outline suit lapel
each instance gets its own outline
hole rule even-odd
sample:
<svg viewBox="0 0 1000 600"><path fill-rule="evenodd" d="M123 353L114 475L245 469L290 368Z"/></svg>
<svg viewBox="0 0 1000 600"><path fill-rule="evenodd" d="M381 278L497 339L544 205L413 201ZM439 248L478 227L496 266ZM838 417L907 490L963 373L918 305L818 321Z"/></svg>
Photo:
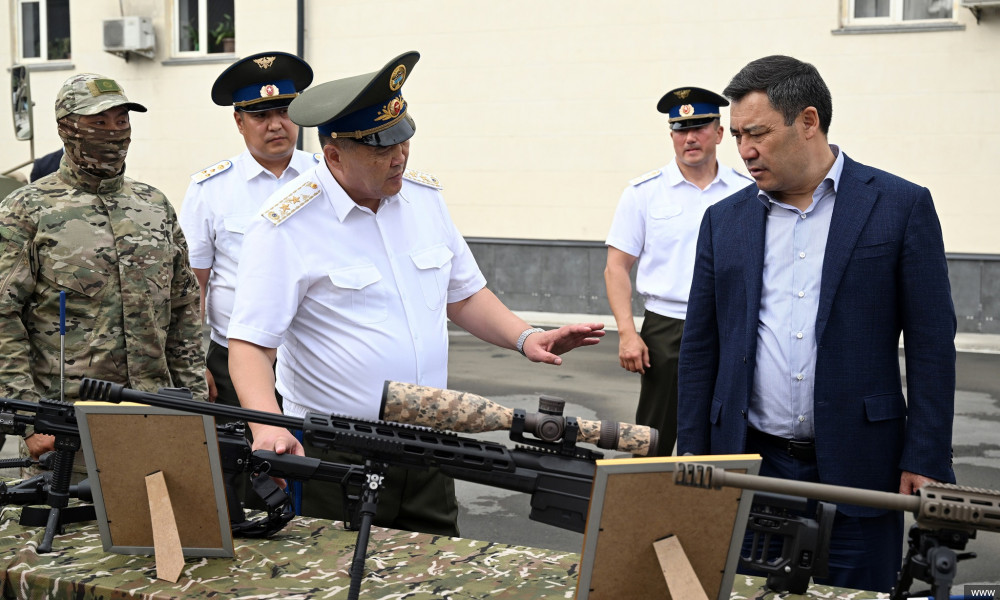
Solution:
<svg viewBox="0 0 1000 600"><path fill-rule="evenodd" d="M762 275L764 258L765 235L767 208L757 199L758 188L754 185L746 188L747 197L743 202L740 213L741 229L746 268L744 276L747 304L746 330L747 352L753 354L756 343L762 288Z"/></svg>
<svg viewBox="0 0 1000 600"><path fill-rule="evenodd" d="M845 162L838 189L823 261L821 287L816 323L816 339L820 343L829 318L834 298L860 234L878 197L877 191L867 184L872 178L872 173L845 155Z"/></svg>

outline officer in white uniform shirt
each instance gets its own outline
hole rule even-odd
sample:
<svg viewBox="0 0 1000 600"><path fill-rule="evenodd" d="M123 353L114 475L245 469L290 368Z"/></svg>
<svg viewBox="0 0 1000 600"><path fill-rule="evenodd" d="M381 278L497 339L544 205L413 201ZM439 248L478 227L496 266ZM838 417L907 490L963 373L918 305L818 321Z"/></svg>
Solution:
<svg viewBox="0 0 1000 600"><path fill-rule="evenodd" d="M751 180L717 161L716 148L722 139L724 130L720 122L721 107L730 104L724 97L702 88L687 87L671 90L660 99L656 109L668 115L675 156L667 165L632 180L621 196L607 240L608 254L605 275L607 296L619 330L619 361L624 369L641 374L641 385L635 423L657 428L660 433L659 454L672 454L677 432L677 367L681 337L693 272L697 238L702 218L708 206L747 186ZM633 319L630 271L637 262L636 289L646 305L641 333L636 332Z"/></svg>
<svg viewBox="0 0 1000 600"><path fill-rule="evenodd" d="M288 117L288 104L311 83L313 76L310 66L296 56L282 52L266 52L244 58L227 68L216 80L210 95L217 105L234 107L233 117L247 149L236 156L212 165L193 175L181 209L180 222L189 244L190 263L201 286L202 313L210 326L210 343L206 358L211 399L228 405L240 406L228 372L227 332L234 298L238 262L245 230L251 218L257 215L261 204L278 188L317 164L319 157L296 149L299 128Z"/></svg>
<svg viewBox="0 0 1000 600"><path fill-rule="evenodd" d="M596 344L604 333L602 324L579 324L548 331L533 328L508 310L489 289L468 247L451 220L435 178L406 169L410 140L416 128L400 89L411 74L420 54L410 51L388 62L380 71L317 85L293 100L288 113L301 126L317 126L325 160L276 192L248 229L239 268L235 306L229 328L230 367L243 407L278 412L270 364L277 354L277 384L287 414L298 415L311 411L377 418L385 379L447 388L448 319L482 339L508 349L517 349L533 361L561 364L559 355L578 346ZM457 508L453 481L436 470L392 468L380 493L375 525L457 536ZM286 429L251 423L255 448L302 454L339 463L358 458L303 445ZM351 517L339 485L310 481L305 483L301 514L344 520Z"/></svg>

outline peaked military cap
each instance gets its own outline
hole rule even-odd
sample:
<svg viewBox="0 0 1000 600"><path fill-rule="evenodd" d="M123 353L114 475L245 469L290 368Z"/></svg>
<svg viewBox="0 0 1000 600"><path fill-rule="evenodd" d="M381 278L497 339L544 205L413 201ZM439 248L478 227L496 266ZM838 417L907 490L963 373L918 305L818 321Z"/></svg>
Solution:
<svg viewBox="0 0 1000 600"><path fill-rule="evenodd" d="M312 82L313 74L311 67L297 56L283 52L265 52L243 58L230 66L216 79L211 91L212 101L221 106L232 105L236 110L248 112L259 112L288 106L294 98Z"/></svg>
<svg viewBox="0 0 1000 600"><path fill-rule="evenodd" d="M320 134L338 138L352 138L363 144L371 146L391 146L407 140L415 133L415 123L407 111L407 104L402 95L401 89L419 58L419 52L411 51L392 59L379 71L324 83L309 89L293 101L289 108L289 115L293 122L301 126L317 126Z"/></svg>
<svg viewBox="0 0 1000 600"><path fill-rule="evenodd" d="M130 111L143 112L148 111L143 105L129 101L121 87L112 79L93 73L83 73L72 76L64 82L57 94L55 109L57 121L70 114L87 115L94 115L117 106L123 106Z"/></svg>
<svg viewBox="0 0 1000 600"><path fill-rule="evenodd" d="M694 87L676 88L668 92L660 99L657 105L657 111L670 115L668 121L672 130L680 130L702 126L721 116L720 107L729 105L729 101L720 95L705 89Z"/></svg>

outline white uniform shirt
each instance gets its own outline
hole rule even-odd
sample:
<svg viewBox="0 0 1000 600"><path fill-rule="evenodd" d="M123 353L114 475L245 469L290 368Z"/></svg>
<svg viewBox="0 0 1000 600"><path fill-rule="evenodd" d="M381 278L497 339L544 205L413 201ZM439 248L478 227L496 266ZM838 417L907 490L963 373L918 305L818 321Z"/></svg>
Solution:
<svg viewBox="0 0 1000 600"><path fill-rule="evenodd" d="M276 177L256 161L248 151L194 175L185 196L179 219L188 244L191 267L198 269L211 269L206 307L211 339L224 346L228 345L226 334L233 305L238 260L245 230L251 218L257 215L261 206L273 192L316 164L317 159L311 154L296 150L281 177ZM213 174L209 173L212 168L217 169Z"/></svg>
<svg viewBox="0 0 1000 600"><path fill-rule="evenodd" d="M684 319L692 280L698 234L703 216L709 206L745 187L752 180L719 163L716 177L704 191L684 178L676 163L673 159L667 166L632 180L632 184L624 190L615 214L606 244L637 258L636 290L643 297L646 310L671 318Z"/></svg>
<svg viewBox="0 0 1000 600"><path fill-rule="evenodd" d="M383 199L376 214L354 203L332 176L323 162L272 195L263 214L275 214L276 224L262 216L253 220L247 231L238 272L237 294L228 336L277 350L277 384L286 414L301 416L307 411L343 413L363 418L377 418L385 379L444 388L447 384L447 304L464 300L487 284L467 245L450 218L441 194L436 188L404 179L400 194Z"/></svg>

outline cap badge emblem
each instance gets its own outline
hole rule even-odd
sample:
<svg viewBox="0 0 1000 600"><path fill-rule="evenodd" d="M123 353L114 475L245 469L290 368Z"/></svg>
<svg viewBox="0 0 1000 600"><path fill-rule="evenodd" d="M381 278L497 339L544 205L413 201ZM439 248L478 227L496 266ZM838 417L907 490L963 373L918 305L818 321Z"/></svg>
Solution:
<svg viewBox="0 0 1000 600"><path fill-rule="evenodd" d="M375 118L376 121L384 121L394 119L399 116L405 107L405 102L401 95L391 100L380 110L378 114Z"/></svg>
<svg viewBox="0 0 1000 600"><path fill-rule="evenodd" d="M98 96L104 94L121 94L123 93L121 89L115 81L110 79L96 79L91 81L87 82L87 86L92 96Z"/></svg>
<svg viewBox="0 0 1000 600"><path fill-rule="evenodd" d="M401 64L394 69L390 77L389 84L391 91L397 91L404 83L406 76L406 66Z"/></svg>
<svg viewBox="0 0 1000 600"><path fill-rule="evenodd" d="M276 57L274 56L255 58L253 62L257 64L259 68L264 69L270 68L274 61Z"/></svg>
<svg viewBox="0 0 1000 600"><path fill-rule="evenodd" d="M690 93L691 89L684 89L682 90L678 90L674 92L674 93L677 98L682 100L687 98Z"/></svg>
<svg viewBox="0 0 1000 600"><path fill-rule="evenodd" d="M685 104L680 107L679 112L680 116L684 117L688 117L694 115L694 107L689 104Z"/></svg>
<svg viewBox="0 0 1000 600"><path fill-rule="evenodd" d="M279 89L274 84L268 84L263 86L260 90L260 97L267 97L274 96L279 94Z"/></svg>

